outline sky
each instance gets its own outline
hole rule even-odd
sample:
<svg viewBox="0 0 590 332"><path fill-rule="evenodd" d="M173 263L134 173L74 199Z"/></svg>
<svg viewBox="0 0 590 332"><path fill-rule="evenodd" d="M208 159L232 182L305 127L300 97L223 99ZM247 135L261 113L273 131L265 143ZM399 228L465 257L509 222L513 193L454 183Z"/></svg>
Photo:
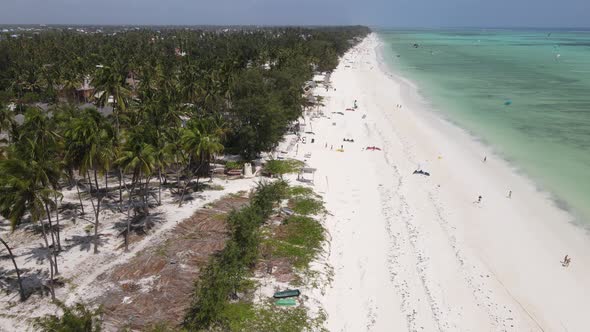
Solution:
<svg viewBox="0 0 590 332"><path fill-rule="evenodd" d="M0 0L0 24L96 24L115 25L119 24L140 25L343 25L358 24L387 27L590 27L590 0L205 0L21 0Z"/></svg>

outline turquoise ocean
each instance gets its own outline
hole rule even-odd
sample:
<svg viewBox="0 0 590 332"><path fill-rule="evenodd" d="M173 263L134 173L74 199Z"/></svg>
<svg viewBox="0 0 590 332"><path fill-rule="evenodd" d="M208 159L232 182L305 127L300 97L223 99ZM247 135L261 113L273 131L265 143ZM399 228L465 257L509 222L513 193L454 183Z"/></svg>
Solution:
<svg viewBox="0 0 590 332"><path fill-rule="evenodd" d="M416 83L420 93L435 111L480 139L533 180L543 190L549 191L559 206L571 212L577 222L590 227L590 31L570 31L557 29L531 30L476 29L468 30L431 30L409 31L383 29L376 31L384 43L381 55L386 63L397 73Z"/></svg>

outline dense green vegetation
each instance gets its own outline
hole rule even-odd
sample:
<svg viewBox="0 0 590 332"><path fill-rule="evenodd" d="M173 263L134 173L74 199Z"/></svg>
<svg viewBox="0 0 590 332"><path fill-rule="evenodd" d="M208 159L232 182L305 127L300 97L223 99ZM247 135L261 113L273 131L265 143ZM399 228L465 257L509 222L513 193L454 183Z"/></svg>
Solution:
<svg viewBox="0 0 590 332"><path fill-rule="evenodd" d="M260 227L272 212L274 206L286 197L287 185L286 182L260 183L248 206L232 213L228 217L228 221L231 231L231 236L222 252L217 255L210 263L196 284L192 304L186 315L184 325L189 330L196 330L205 329L213 325L222 325L226 323L223 316L228 314L228 302L230 297L237 298L248 271L255 263L258 256L258 248L261 240Z"/></svg>
<svg viewBox="0 0 590 332"><path fill-rule="evenodd" d="M319 206L318 211L323 211L323 204L308 187L290 187L283 180L259 185L248 206L230 214L227 220L230 225L231 235L223 251L213 258L208 267L196 282L193 302L185 318L184 328L191 331L200 330L249 331L315 331L322 330L323 316L311 318L304 306L286 309L275 306L271 301L254 306L250 297L255 287L250 279L252 269L261 256L262 247L270 250L270 255L274 258L287 258L296 269L305 270L321 250L325 237L325 231L321 223L309 216L293 215L283 220L279 227L262 226L283 200L298 198L311 200Z"/></svg>
<svg viewBox="0 0 590 332"><path fill-rule="evenodd" d="M237 302L228 304L224 311L223 315L224 319L227 323L227 330L235 332L265 331L268 332L290 332L313 331L328 331L322 326L325 319L324 315L314 318L310 318L306 308L301 306L287 309L269 305L255 306L250 303Z"/></svg>
<svg viewBox="0 0 590 332"><path fill-rule="evenodd" d="M324 228L319 222L312 218L303 216L292 216L286 219L279 235L275 238L267 240L267 244L271 249L271 253L272 257L284 257L289 259L295 268L306 269L319 251L321 250L321 244L325 239Z"/></svg>
<svg viewBox="0 0 590 332"><path fill-rule="evenodd" d="M308 269L311 262L322 249L322 245L325 240L325 230L322 224L312 216L323 214L325 211L324 204L311 188L299 186L289 187L287 195L288 199L288 204L292 209L295 214L285 218L281 224L275 231L273 235L266 238L263 245L266 249L266 255L275 258L287 258L295 268L304 271Z"/></svg>
<svg viewBox="0 0 590 332"><path fill-rule="evenodd" d="M182 206L188 192L199 190L199 178L209 173L210 162L221 152L240 154L244 160L252 160L261 152L273 149L292 122L300 116L303 107L307 106L302 87L316 71L332 71L340 56L369 31L364 27L339 27L335 28L275 28L244 30L149 29L87 34L57 29L39 33L23 33L16 39L0 33L0 215L9 220L13 229L27 223L37 223L40 227L50 271L48 285L54 298L53 279L59 274L58 257L61 251L60 216L64 188L76 188L80 205L75 208L79 214L91 213L93 221L91 235L95 254L100 249L100 212L107 206L118 206L118 212L127 220L124 232L126 250L134 216L149 214L150 206L162 204L162 191L169 190ZM230 246L246 263L252 254ZM260 211L250 211L252 218ZM232 220L244 217L236 214Z"/></svg>
<svg viewBox="0 0 590 332"><path fill-rule="evenodd" d="M34 326L40 330L46 332L99 332L102 330L100 321L101 309L91 310L84 305L79 303L70 307L58 302L57 303L64 313L60 316L50 315L35 319Z"/></svg>
<svg viewBox="0 0 590 332"><path fill-rule="evenodd" d="M297 196L289 199L289 204L292 208L295 213L302 215L312 215L319 214L324 211L323 204L321 201L313 197Z"/></svg>

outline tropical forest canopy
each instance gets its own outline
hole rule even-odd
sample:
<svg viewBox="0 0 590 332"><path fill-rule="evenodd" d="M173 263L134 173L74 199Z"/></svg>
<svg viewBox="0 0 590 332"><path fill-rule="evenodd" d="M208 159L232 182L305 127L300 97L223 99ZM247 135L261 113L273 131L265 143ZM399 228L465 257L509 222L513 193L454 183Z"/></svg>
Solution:
<svg viewBox="0 0 590 332"><path fill-rule="evenodd" d="M223 121L227 134L223 142L227 151L241 154L247 159L254 158L258 152L269 150L283 134L288 124L297 119L305 102L302 97L303 83L310 79L314 70L323 72L334 70L339 58L358 39L369 32L366 27L310 28L279 28L235 30L146 29L107 33L81 33L73 30L59 29L15 36L3 35L0 41L0 106L13 102L19 105L17 112L25 114L27 108L37 102L58 106L64 103L74 104L82 100L76 90L83 87L86 79L94 94L84 100L99 106L112 106L118 128L136 128L141 125L148 132L161 125L158 121L166 121L165 126L170 127L184 115L190 118L215 118Z"/></svg>
<svg viewBox="0 0 590 332"><path fill-rule="evenodd" d="M370 31L364 27L334 27L330 28L198 29L110 29L106 32L61 28L0 33L0 215L15 229L23 224L32 223L39 224L49 270L49 287L54 298L53 277L59 273L58 258L62 250L60 232L60 213L65 189L75 190L81 214L91 214L91 226L87 234L92 238L94 253L98 253L101 209L107 206L125 219L122 231L126 251L132 224L138 220L136 216L149 215L151 207L162 204L162 191L168 190L181 206L187 192L199 191L199 178L210 173L210 165L215 156L224 152L240 154L244 160L253 160L261 152L273 149L290 126L310 103L304 94L304 86L316 72L330 72L337 66L339 57ZM21 300L27 298L21 284ZM13 259L20 285L17 264Z"/></svg>

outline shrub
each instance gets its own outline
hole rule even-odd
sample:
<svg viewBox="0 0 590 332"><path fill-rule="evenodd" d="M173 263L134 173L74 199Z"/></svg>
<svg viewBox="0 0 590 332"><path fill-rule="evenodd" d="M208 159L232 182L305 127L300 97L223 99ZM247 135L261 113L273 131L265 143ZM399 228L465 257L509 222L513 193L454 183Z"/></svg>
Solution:
<svg viewBox="0 0 590 332"><path fill-rule="evenodd" d="M314 193L312 188L301 186L293 186L289 188L289 196L292 197L298 196L309 197L315 196L315 193Z"/></svg>
<svg viewBox="0 0 590 332"><path fill-rule="evenodd" d="M261 214L264 219L268 218L272 212L274 206L287 197L288 188L288 184L284 181L277 181L273 182L262 182L258 183L257 189L251 200L253 206L260 210Z"/></svg>
<svg viewBox="0 0 590 332"><path fill-rule="evenodd" d="M290 216L281 227L277 240L270 240L270 245L272 249L272 256L277 257L285 257L290 259L295 267L300 268L307 268L316 255L321 249L322 243L325 239L325 231L322 225L317 221L312 218L303 216Z"/></svg>
<svg viewBox="0 0 590 332"><path fill-rule="evenodd" d="M300 161L296 160L269 160L264 167L264 171L272 176L278 175L281 179L284 174L285 174L298 172L304 165L304 163Z"/></svg>
<svg viewBox="0 0 590 332"><path fill-rule="evenodd" d="M232 306L230 313L232 319L227 326L229 331L242 332L258 331L273 332L291 332L314 331L326 331L323 325L326 316L321 314L317 317L310 317L305 307L301 306L290 308L280 308L270 305L266 305L260 308L253 308L252 305L239 303Z"/></svg>
<svg viewBox="0 0 590 332"><path fill-rule="evenodd" d="M225 165L226 168L229 169L242 169L244 164L244 162L242 161L228 161Z"/></svg>
<svg viewBox="0 0 590 332"><path fill-rule="evenodd" d="M324 212L324 207L322 201L309 197L305 197L297 196L289 200L289 205L297 214L304 215L315 215Z"/></svg>
<svg viewBox="0 0 590 332"><path fill-rule="evenodd" d="M42 331L51 332L97 332L101 331L101 322L100 317L102 312L100 307L95 310L88 309L84 304L78 303L70 307L67 306L60 302L56 303L63 311L63 316L49 315L38 318L33 322L35 327Z"/></svg>

